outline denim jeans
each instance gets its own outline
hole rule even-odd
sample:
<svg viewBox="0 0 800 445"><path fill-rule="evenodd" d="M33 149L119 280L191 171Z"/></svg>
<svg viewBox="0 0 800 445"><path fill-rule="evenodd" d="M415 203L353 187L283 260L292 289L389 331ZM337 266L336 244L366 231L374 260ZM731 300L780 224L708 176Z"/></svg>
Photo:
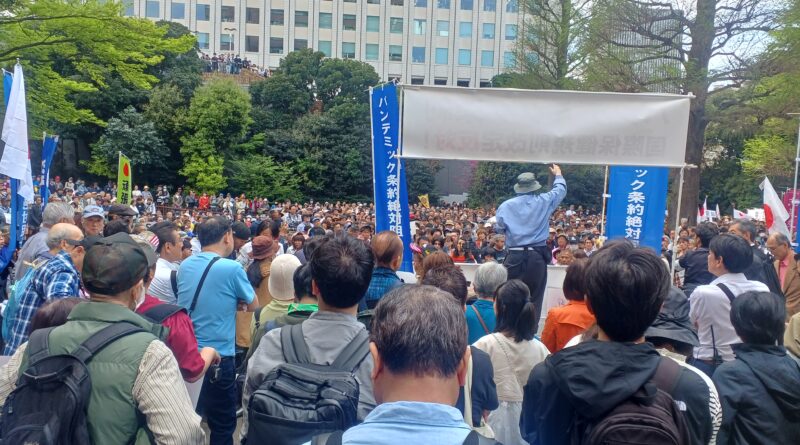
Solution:
<svg viewBox="0 0 800 445"><path fill-rule="evenodd" d="M689 357L686 362L698 369L704 373L710 378L712 377L716 369L716 366L710 364L700 360L693 357Z"/></svg>
<svg viewBox="0 0 800 445"><path fill-rule="evenodd" d="M201 416L205 416L210 432L210 445L233 445L233 436L237 423L236 413L237 405L235 379L235 368L234 357L223 357L219 365L219 379L212 383L213 369L206 373L198 402L197 411Z"/></svg>

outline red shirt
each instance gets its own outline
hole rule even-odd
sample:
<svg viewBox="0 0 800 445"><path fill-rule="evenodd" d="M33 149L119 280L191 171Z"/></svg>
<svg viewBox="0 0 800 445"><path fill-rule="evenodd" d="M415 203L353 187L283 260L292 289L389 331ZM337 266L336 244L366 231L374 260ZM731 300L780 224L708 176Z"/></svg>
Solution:
<svg viewBox="0 0 800 445"><path fill-rule="evenodd" d="M185 311L180 311L165 319L162 325L169 329L166 341L166 345L170 348L178 363L182 375L185 380L191 380L200 375L203 371L205 363L199 353L199 350L191 319ZM141 315L151 308L164 302L147 294L144 301L135 311Z"/></svg>
<svg viewBox="0 0 800 445"><path fill-rule="evenodd" d="M210 201L209 197L206 196L202 196L199 200L199 209L208 209L210 205Z"/></svg>

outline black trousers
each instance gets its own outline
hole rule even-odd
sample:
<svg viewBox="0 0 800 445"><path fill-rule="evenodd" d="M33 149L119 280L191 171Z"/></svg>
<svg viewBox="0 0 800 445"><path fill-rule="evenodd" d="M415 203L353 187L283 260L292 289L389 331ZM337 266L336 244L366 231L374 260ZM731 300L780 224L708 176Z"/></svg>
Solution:
<svg viewBox="0 0 800 445"><path fill-rule="evenodd" d="M524 250L509 250L504 262L504 266L508 269L508 279L521 279L528 287L531 294L531 299L534 304L536 316L535 323L535 331L538 330L541 315L544 293L547 281L547 266L551 261L552 255L550 250L545 246L531 247Z"/></svg>

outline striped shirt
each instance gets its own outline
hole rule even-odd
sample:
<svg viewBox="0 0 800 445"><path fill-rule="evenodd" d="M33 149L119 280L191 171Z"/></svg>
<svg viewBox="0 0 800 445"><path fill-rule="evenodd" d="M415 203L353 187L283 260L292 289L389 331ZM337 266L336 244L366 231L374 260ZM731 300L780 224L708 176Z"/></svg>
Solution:
<svg viewBox="0 0 800 445"><path fill-rule="evenodd" d="M152 432L156 445L195 445L205 443L205 434L201 426L201 418L195 413L176 361L172 353L163 342L156 340L151 342L145 351L132 390L132 397L140 412L144 415L148 429ZM20 365L28 343L23 343L6 365L0 368L0 406L4 405L7 398L16 387L20 369Z"/></svg>

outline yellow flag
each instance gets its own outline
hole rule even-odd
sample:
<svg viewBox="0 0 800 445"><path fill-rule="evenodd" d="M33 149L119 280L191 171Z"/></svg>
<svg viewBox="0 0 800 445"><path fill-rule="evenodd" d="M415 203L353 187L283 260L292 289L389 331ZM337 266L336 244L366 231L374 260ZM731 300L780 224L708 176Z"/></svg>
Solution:
<svg viewBox="0 0 800 445"><path fill-rule="evenodd" d="M424 195L420 195L419 198L419 200L422 206L426 208L430 208L429 197L428 193Z"/></svg>
<svg viewBox="0 0 800 445"><path fill-rule="evenodd" d="M132 176L130 160L120 152L119 155L118 178L117 191L117 200L118 204L127 205L132 205Z"/></svg>

